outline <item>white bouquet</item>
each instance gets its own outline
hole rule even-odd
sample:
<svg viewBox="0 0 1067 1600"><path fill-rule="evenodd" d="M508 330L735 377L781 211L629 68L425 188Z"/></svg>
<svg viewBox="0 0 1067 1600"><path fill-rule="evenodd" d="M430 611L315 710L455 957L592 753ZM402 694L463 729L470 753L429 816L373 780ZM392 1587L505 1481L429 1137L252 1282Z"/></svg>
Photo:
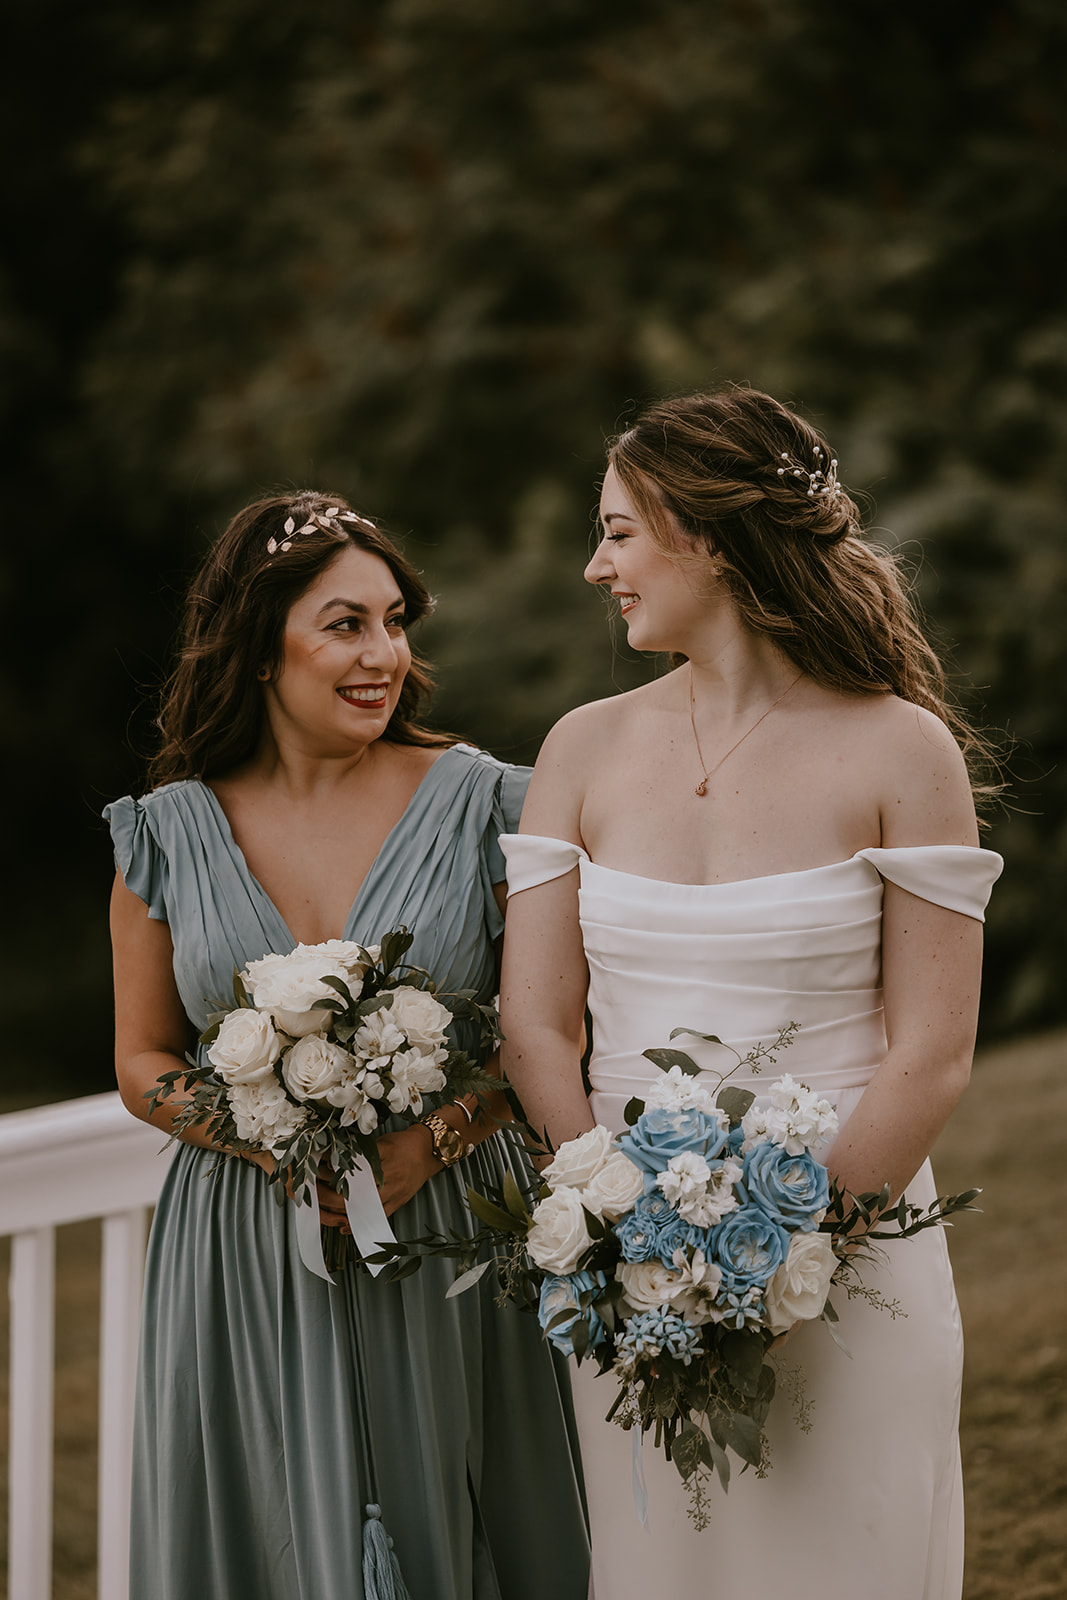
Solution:
<svg viewBox="0 0 1067 1600"><path fill-rule="evenodd" d="M449 1041L448 1030L461 1015L477 1025L479 1053L484 1056L499 1037L495 1012L475 1002L472 991L447 996L452 1008L444 1004L427 972L402 962L413 936L401 928L370 947L338 939L256 959L234 976L234 1009L215 1011L188 1068L165 1073L147 1097L154 1108L183 1087L187 1095L174 1112L174 1134L203 1125L225 1155L267 1151L280 1201L290 1194L311 1216L298 1217L303 1257L312 1270L322 1271L315 1182L325 1172L346 1200L352 1231L364 1257L393 1239L374 1185L382 1177L376 1138L392 1116L411 1122L445 1102L472 1095L483 1101L501 1082ZM322 1230L335 1267L343 1265L349 1243L334 1229Z"/></svg>

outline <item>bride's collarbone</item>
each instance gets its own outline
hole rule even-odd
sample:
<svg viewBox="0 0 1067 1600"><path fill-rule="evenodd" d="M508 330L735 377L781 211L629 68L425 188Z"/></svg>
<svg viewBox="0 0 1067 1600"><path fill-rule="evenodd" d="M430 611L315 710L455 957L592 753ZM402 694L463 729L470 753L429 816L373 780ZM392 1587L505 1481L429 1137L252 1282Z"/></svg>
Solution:
<svg viewBox="0 0 1067 1600"><path fill-rule="evenodd" d="M694 884L724 883L803 870L850 858L858 850L880 841L877 810L825 792L817 796L797 795L785 774L779 783L751 788L724 784L698 797L694 784L665 790L659 785L619 787L613 795L600 796L582 811L582 835L591 859L601 866L661 881Z"/></svg>

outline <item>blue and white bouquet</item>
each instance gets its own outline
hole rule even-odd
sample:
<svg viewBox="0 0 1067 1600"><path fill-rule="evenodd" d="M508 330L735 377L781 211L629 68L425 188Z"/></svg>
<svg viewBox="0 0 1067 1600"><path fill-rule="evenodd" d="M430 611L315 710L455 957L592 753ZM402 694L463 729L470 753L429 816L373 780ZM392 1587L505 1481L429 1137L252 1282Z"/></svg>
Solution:
<svg viewBox="0 0 1067 1600"><path fill-rule="evenodd" d="M449 1293L465 1292L495 1263L503 1297L536 1312L548 1340L578 1361L593 1360L618 1386L606 1418L654 1437L683 1478L696 1527L707 1525L707 1489L714 1474L728 1487L731 1452L762 1476L769 1466L764 1426L778 1376L769 1352L779 1336L810 1319L838 1320L828 1297L833 1285L885 1305L855 1274L883 1240L911 1236L968 1207L978 1191L939 1199L925 1211L881 1194L842 1196L817 1155L838 1131L833 1105L788 1075L777 1078L761 1097L724 1083L727 1075L704 1072L680 1049L646 1050L664 1075L626 1108L627 1131L617 1136L601 1125L560 1146L542 1173L539 1189L524 1196L512 1178L490 1195L467 1189L470 1208L485 1226L474 1240L412 1240L396 1252L452 1254L464 1269ZM797 1026L787 1023L769 1048L758 1045L739 1063L757 1072L791 1041Z"/></svg>

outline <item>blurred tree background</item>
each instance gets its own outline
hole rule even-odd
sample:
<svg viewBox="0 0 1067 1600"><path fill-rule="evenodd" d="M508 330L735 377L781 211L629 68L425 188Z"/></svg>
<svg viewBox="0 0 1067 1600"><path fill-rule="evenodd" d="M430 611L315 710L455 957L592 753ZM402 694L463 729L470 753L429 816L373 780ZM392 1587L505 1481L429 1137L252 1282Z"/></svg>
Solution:
<svg viewBox="0 0 1067 1600"><path fill-rule="evenodd" d="M137 791L182 587L203 545L247 498L280 485L334 487L401 535L442 601L422 640L440 667L439 720L505 757L531 760L548 725L572 704L637 682L657 667L611 642L602 607L581 582L605 437L651 396L746 380L796 404L830 433L848 485L868 495L875 525L912 556L925 606L972 709L1012 738L1013 803L988 838L1009 860L988 924L987 1035L1064 1019L1067 940L1067 686L1065 488L1067 481L1064 75L1067 11L1054 0L644 0L275 0L7 1L2 69L8 238L0 287L4 475L2 724L9 911L2 936L3 1086L85 1092L109 1086L108 840L97 811L114 794Z"/></svg>

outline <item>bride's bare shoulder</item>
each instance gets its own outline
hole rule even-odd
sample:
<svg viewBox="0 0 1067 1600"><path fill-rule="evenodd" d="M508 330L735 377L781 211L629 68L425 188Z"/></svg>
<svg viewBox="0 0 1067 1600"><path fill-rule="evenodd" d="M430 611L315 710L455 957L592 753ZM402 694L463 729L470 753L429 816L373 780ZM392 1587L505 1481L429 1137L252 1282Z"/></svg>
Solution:
<svg viewBox="0 0 1067 1600"><path fill-rule="evenodd" d="M596 763L599 754L605 745L616 747L620 738L636 729L642 717L655 712L671 694L669 678L663 678L633 690L582 705L567 713L551 730L544 742L539 760L565 759L569 764L576 763L583 768Z"/></svg>
<svg viewBox="0 0 1067 1600"><path fill-rule="evenodd" d="M977 836L970 782L964 757L951 730L936 713L890 694L862 700L852 708L853 724L850 734L854 758L862 762L877 790L884 844L976 843Z"/></svg>
<svg viewBox="0 0 1067 1600"><path fill-rule="evenodd" d="M582 844L581 815L589 784L618 754L625 741L639 735L640 717L655 708L663 679L639 689L583 705L566 714L548 733L539 754L523 814L522 830L542 833Z"/></svg>

